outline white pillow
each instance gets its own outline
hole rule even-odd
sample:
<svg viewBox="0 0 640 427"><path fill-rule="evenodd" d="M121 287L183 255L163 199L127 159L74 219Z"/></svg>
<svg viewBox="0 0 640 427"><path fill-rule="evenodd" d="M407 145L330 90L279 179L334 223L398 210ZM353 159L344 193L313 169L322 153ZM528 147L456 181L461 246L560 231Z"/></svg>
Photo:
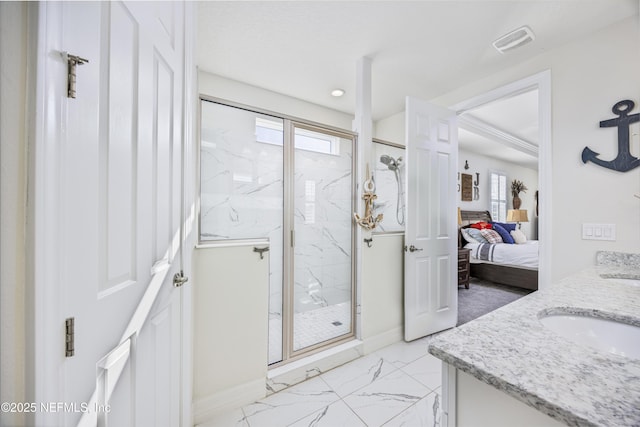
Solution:
<svg viewBox="0 0 640 427"><path fill-rule="evenodd" d="M516 244L519 244L526 243L527 239L524 233L519 229L516 229L510 232L510 233L514 240Z"/></svg>
<svg viewBox="0 0 640 427"><path fill-rule="evenodd" d="M477 243L479 242L468 233L467 229L460 229L461 234L464 239L467 243Z"/></svg>
<svg viewBox="0 0 640 427"><path fill-rule="evenodd" d="M481 235L480 230L475 229L471 228L462 228L460 230L463 237L468 243L488 243L488 241Z"/></svg>

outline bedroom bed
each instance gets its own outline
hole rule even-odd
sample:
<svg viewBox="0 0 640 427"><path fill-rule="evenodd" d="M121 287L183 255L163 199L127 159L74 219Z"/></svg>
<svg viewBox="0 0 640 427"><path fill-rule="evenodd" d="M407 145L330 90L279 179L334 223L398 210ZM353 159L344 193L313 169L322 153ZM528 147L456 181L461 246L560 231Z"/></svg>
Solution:
<svg viewBox="0 0 640 427"><path fill-rule="evenodd" d="M492 223L491 214L487 211L475 211L461 210L461 217L462 223L459 228L461 246L471 250L470 263L470 275L477 278L511 286L532 290L538 290L538 241L527 241L523 243L479 242L474 239L470 239L469 229L473 223Z"/></svg>

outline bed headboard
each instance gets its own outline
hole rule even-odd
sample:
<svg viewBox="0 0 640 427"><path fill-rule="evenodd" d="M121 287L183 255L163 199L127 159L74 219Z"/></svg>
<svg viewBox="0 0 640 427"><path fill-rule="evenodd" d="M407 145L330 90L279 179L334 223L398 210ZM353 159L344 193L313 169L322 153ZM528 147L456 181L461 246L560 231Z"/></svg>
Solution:
<svg viewBox="0 0 640 427"><path fill-rule="evenodd" d="M483 221L486 222L491 222L492 220L491 215L489 211L477 211L461 210L461 218L462 222L461 226L468 225L472 223Z"/></svg>
<svg viewBox="0 0 640 427"><path fill-rule="evenodd" d="M458 228L458 247L461 248L464 244L464 240L461 234L460 228L467 226L473 223L482 221L487 222L491 222L492 220L491 215L489 211L479 211L461 210L460 213L461 219L461 223Z"/></svg>

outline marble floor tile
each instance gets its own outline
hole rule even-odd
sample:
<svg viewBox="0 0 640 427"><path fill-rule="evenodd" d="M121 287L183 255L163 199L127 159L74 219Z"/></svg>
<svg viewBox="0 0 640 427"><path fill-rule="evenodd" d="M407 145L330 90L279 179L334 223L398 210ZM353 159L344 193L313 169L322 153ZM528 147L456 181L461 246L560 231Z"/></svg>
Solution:
<svg viewBox="0 0 640 427"><path fill-rule="evenodd" d="M374 353L360 358L322 374L321 377L340 397L344 397L363 387L364 387L381 378L393 371L397 368L382 358L380 355Z"/></svg>
<svg viewBox="0 0 640 427"><path fill-rule="evenodd" d="M430 393L429 389L400 370L396 370L377 381L347 396L343 400L369 427L380 426L419 401Z"/></svg>
<svg viewBox="0 0 640 427"><path fill-rule="evenodd" d="M379 350L375 352L395 366L401 368L428 354L428 348L429 338L424 338L409 342L401 341Z"/></svg>
<svg viewBox="0 0 640 427"><path fill-rule="evenodd" d="M340 400L290 425L290 427L366 427L366 425L344 402Z"/></svg>
<svg viewBox="0 0 640 427"><path fill-rule="evenodd" d="M402 370L413 378L429 388L430 390L434 390L441 386L442 380L442 361L438 359L430 354L427 354L402 368Z"/></svg>
<svg viewBox="0 0 640 427"><path fill-rule="evenodd" d="M196 424L196 427L250 427L246 420L242 409L236 409L219 415L200 424Z"/></svg>
<svg viewBox="0 0 640 427"><path fill-rule="evenodd" d="M433 427L441 425L441 405L440 389L436 390L393 418L388 422L384 424L384 427Z"/></svg>
<svg viewBox="0 0 640 427"><path fill-rule="evenodd" d="M427 353L428 338L409 343L398 342L296 385L273 394L264 399L209 419L195 427L270 427L301 426L351 427L402 426L415 427L440 425L441 412L440 408L441 362Z"/></svg>
<svg viewBox="0 0 640 427"><path fill-rule="evenodd" d="M285 426L294 422L339 400L339 397L321 378L317 377L271 395L264 399L246 406L243 409L248 424L252 427L272 427L276 425Z"/></svg>

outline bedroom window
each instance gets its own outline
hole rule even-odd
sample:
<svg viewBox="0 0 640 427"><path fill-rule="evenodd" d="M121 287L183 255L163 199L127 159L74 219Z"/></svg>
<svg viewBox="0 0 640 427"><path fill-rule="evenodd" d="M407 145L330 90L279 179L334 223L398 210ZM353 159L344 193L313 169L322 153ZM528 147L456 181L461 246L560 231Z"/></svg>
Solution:
<svg viewBox="0 0 640 427"><path fill-rule="evenodd" d="M490 172L491 194L491 215L494 221L502 222L506 222L507 202L507 183L506 174L499 172Z"/></svg>

